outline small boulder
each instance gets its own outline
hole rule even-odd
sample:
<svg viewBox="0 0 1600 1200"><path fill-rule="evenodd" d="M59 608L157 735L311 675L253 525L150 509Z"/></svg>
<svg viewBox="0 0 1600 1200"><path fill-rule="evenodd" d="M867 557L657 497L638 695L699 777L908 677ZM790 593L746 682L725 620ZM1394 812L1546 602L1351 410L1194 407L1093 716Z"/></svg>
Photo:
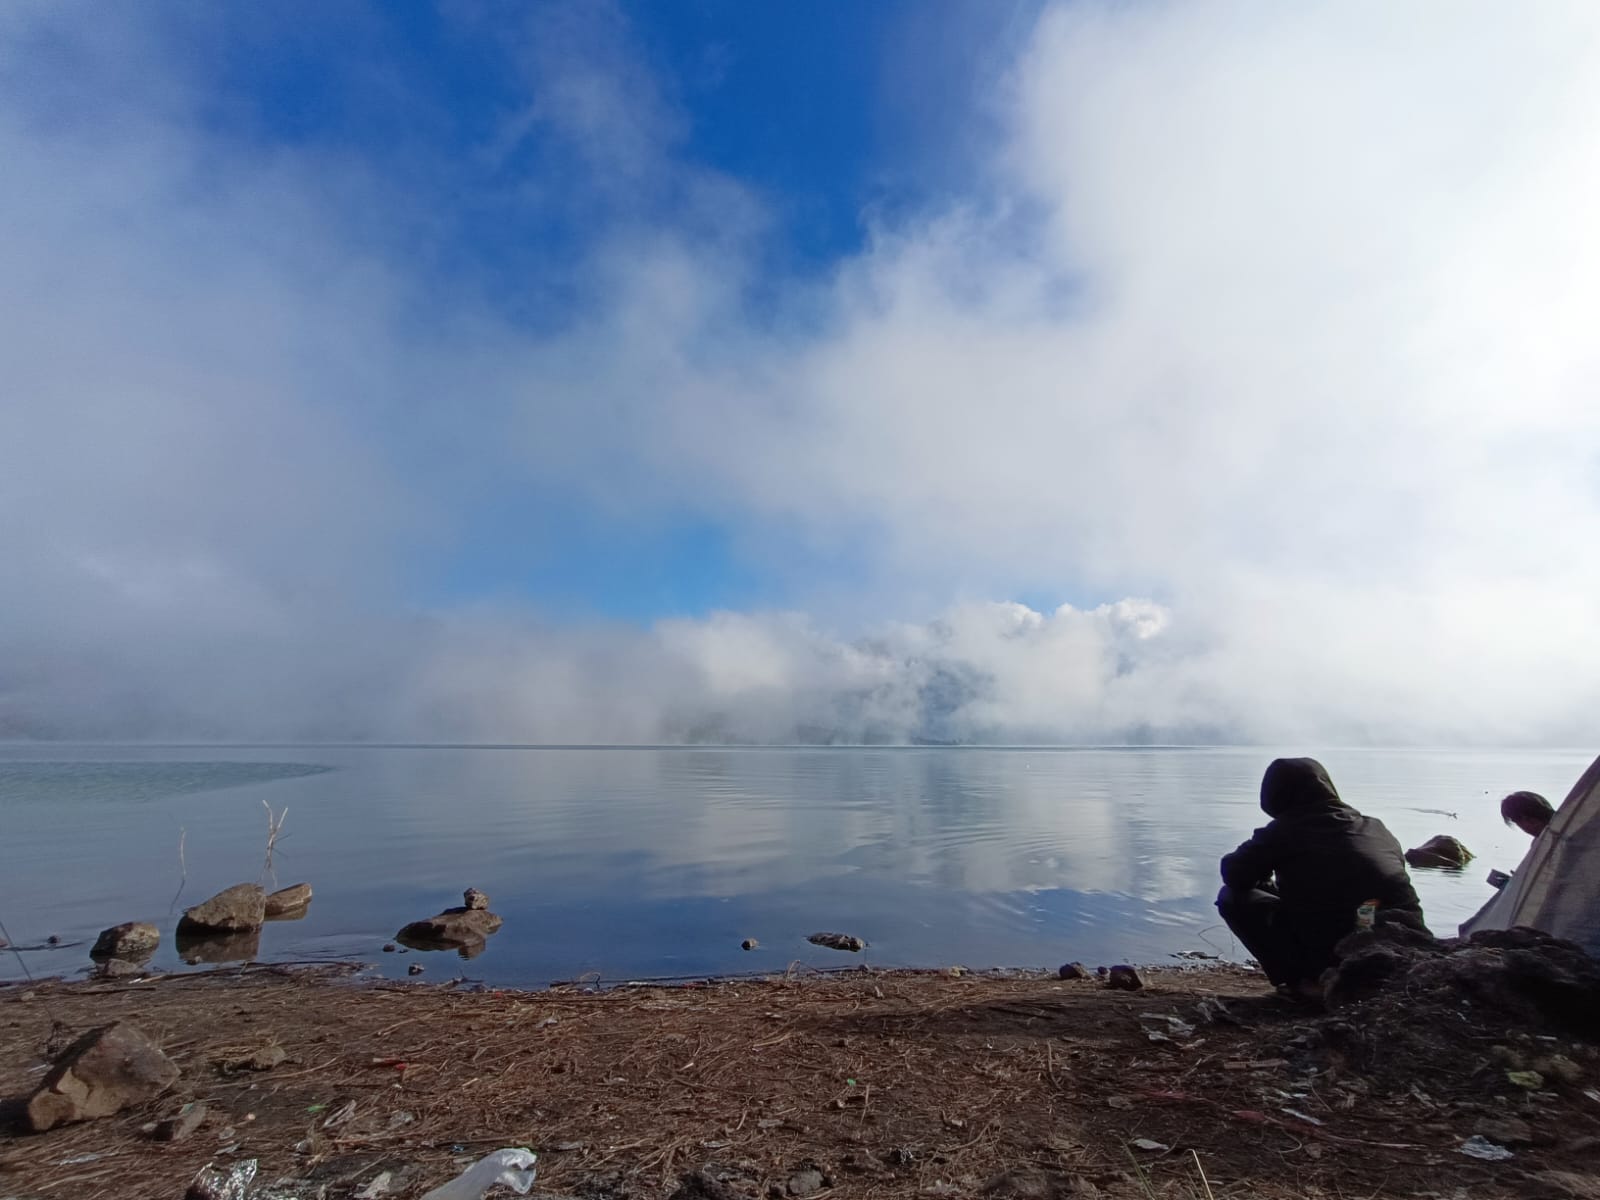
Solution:
<svg viewBox="0 0 1600 1200"><path fill-rule="evenodd" d="M1431 838L1421 846L1405 851L1405 859L1410 866L1418 868L1429 868L1458 869L1463 867L1475 857L1458 839L1447 835L1440 835Z"/></svg>
<svg viewBox="0 0 1600 1200"><path fill-rule="evenodd" d="M90 957L96 961L115 959L138 963L150 958L160 943L160 933L154 925L141 922L127 922L102 931L90 952Z"/></svg>
<svg viewBox="0 0 1600 1200"><path fill-rule="evenodd" d="M312 887L306 883L299 883L266 895L264 903L264 915L267 920L296 919L303 916L313 896Z"/></svg>
<svg viewBox="0 0 1600 1200"><path fill-rule="evenodd" d="M144 965L123 958L110 958L102 961L90 972L89 979L103 981L134 978L151 974Z"/></svg>
<svg viewBox="0 0 1600 1200"><path fill-rule="evenodd" d="M411 963L408 968L408 974L414 976L424 973L425 967L420 963Z"/></svg>
<svg viewBox="0 0 1600 1200"><path fill-rule="evenodd" d="M854 935L832 932L819 932L808 936L808 942L823 947L840 951L860 952L868 945L864 940Z"/></svg>
<svg viewBox="0 0 1600 1200"><path fill-rule="evenodd" d="M464 906L469 910L487 910L489 906L489 898L486 893L474 887L468 887L464 893Z"/></svg>
<svg viewBox="0 0 1600 1200"><path fill-rule="evenodd" d="M266 895L259 885L246 883L228 888L202 903L187 910L178 925L178 933L234 933L258 929L265 920Z"/></svg>
<svg viewBox="0 0 1600 1200"><path fill-rule="evenodd" d="M754 938L746 938L741 943L741 948L746 951L752 951L759 948L759 941Z"/></svg>
<svg viewBox="0 0 1600 1200"><path fill-rule="evenodd" d="M1107 974L1106 987L1116 990L1140 990L1146 986L1146 980L1138 969L1130 965L1113 965Z"/></svg>
<svg viewBox="0 0 1600 1200"><path fill-rule="evenodd" d="M1058 978L1064 980L1082 980L1092 978L1091 972L1080 962L1069 962L1061 966L1058 970Z"/></svg>
<svg viewBox="0 0 1600 1200"><path fill-rule="evenodd" d="M119 1021L87 1033L64 1052L27 1103L26 1116L30 1130L41 1133L62 1124L108 1116L161 1094L179 1078L179 1070L145 1034L127 1021Z"/></svg>

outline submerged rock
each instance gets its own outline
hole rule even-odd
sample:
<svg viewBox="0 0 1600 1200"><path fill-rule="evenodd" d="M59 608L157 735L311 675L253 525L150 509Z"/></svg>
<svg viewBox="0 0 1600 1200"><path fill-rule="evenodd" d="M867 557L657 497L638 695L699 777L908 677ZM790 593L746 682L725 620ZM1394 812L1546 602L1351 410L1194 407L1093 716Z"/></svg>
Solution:
<svg viewBox="0 0 1600 1200"><path fill-rule="evenodd" d="M267 920L290 919L297 919L305 915L305 911L313 897L312 887L306 883L299 883L282 889L266 896L264 903L264 915Z"/></svg>
<svg viewBox="0 0 1600 1200"><path fill-rule="evenodd" d="M1405 851L1405 859L1410 866L1418 868L1462 868L1475 857L1458 839L1448 835L1440 835L1431 838L1421 846Z"/></svg>
<svg viewBox="0 0 1600 1200"><path fill-rule="evenodd" d="M86 1034L64 1052L26 1105L27 1124L35 1132L43 1132L62 1124L108 1116L160 1094L177 1080L180 1071L145 1034L129 1022L119 1021Z"/></svg>
<svg viewBox="0 0 1600 1200"><path fill-rule="evenodd" d="M143 962L153 955L159 944L160 938L159 930L152 924L140 922L127 922L102 931L90 951L90 957L97 961L117 959L135 963Z"/></svg>
<svg viewBox="0 0 1600 1200"><path fill-rule="evenodd" d="M860 952L867 946L865 940L853 935L834 932L821 932L810 935L807 940L811 943L826 948L849 952Z"/></svg>
<svg viewBox="0 0 1600 1200"><path fill-rule="evenodd" d="M258 929L265 919L266 898L263 889L257 884L243 883L226 889L206 901L187 910L178 925L178 934L233 933Z"/></svg>

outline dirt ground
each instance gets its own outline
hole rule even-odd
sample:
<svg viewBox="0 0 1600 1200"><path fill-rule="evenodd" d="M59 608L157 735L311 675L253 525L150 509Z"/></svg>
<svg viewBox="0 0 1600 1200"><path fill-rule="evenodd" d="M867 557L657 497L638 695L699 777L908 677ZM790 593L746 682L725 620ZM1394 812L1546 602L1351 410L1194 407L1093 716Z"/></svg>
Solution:
<svg viewBox="0 0 1600 1200"><path fill-rule="evenodd" d="M257 968L129 981L0 987L0 1094L8 1097L0 1143L0 1197L179 1198L200 1167L259 1160L255 1198L417 1197L494 1148L525 1145L539 1153L538 1195L605 1198L848 1196L1458 1198L1600 1196L1600 1094L1594 1048L1543 1034L1479 1027L1458 1013L1417 1012L1411 1036L1390 1040L1377 1012L1306 1013L1271 997L1258 974L1239 968L1151 971L1143 991L1114 991L1098 980L878 971L602 991L469 992L443 987L354 982L336 972ZM49 1057L79 1033L122 1017L136 1021L183 1069L178 1088L140 1110L35 1136L20 1133L20 1102L37 1086ZM1559 1053L1574 1069L1536 1089L1509 1083L1505 1063L1534 1052ZM187 1141L157 1144L144 1129L195 1098L208 1103L207 1122ZM1486 1163L1459 1151L1474 1133L1512 1147L1513 1159ZM264 1071L236 1065L270 1045L288 1056Z"/></svg>

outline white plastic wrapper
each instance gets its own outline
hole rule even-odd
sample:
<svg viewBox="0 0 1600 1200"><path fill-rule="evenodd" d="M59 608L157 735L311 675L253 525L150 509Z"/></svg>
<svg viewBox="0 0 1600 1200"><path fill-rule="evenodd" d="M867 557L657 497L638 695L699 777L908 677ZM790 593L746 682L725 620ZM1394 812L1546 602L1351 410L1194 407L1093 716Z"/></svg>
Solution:
<svg viewBox="0 0 1600 1200"><path fill-rule="evenodd" d="M421 1200L480 1200L491 1187L498 1185L509 1187L518 1195L526 1195L532 1187L536 1173L536 1155L525 1148L507 1148L491 1153L470 1167L456 1178L426 1193Z"/></svg>

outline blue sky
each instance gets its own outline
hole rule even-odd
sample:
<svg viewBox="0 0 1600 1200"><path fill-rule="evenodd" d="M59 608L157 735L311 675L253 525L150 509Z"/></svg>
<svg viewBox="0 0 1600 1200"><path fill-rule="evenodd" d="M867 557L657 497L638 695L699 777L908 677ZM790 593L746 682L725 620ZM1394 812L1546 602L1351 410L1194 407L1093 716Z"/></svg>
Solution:
<svg viewBox="0 0 1600 1200"><path fill-rule="evenodd" d="M1600 130L1572 116L1600 108L1600 11L1586 0L1553 0L1531 17L1488 0L1262 6L1246 0L985 0L841 2L99 4L19 0L0 12L0 363L0 736L339 736L493 741L946 740L1562 741L1600 704L1600 569L1570 549L1600 539L1600 414L1591 314L1600 310Z"/></svg>
<svg viewBox="0 0 1600 1200"><path fill-rule="evenodd" d="M195 30L193 9L167 9L161 32L182 71L198 80L201 125L223 154L293 155L357 174L370 201L342 215L360 236L406 258L428 287L429 301L488 307L512 326L543 335L567 327L598 299L583 278L595 245L620 227L678 222L684 172L724 178L757 198L763 209L753 271L739 300L756 324L794 303L786 293L801 279L822 279L865 246L869 224L938 203L985 132L987 114L970 101L996 77L1038 6L1028 3L766 5L696 0L674 5L274 5L217 9ZM536 479L505 477L480 488L461 512L453 544L411 563L419 603L522 597L552 615L596 614L638 621L720 609L782 606L806 591L795 580L825 578L836 588L861 582L863 548L786 540L781 524L763 526L758 550L740 515L694 504L616 516L581 504ZM641 105L644 133L673 165L639 189L615 194L571 129L535 121L508 149L503 130L542 100L561 57L589 58L620 73L619 89Z"/></svg>

